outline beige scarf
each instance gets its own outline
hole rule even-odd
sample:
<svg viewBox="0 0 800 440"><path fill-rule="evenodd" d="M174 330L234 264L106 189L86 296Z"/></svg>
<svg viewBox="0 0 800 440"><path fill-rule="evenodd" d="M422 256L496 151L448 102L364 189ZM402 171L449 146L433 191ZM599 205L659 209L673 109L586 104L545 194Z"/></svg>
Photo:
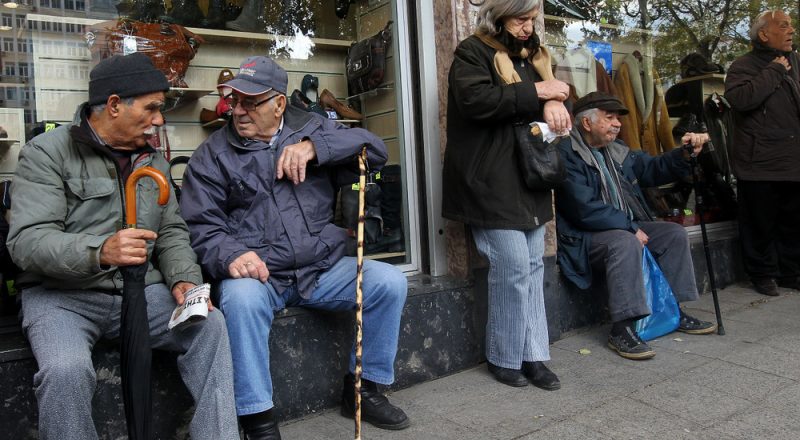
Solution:
<svg viewBox="0 0 800 440"><path fill-rule="evenodd" d="M497 50L494 57L494 66L496 70L505 83L509 84L521 82L521 78L514 68L506 47L491 36L481 33L474 34L483 42L487 45ZM552 71L551 56L545 47L541 44L539 49L534 55L529 57L527 49L523 49L520 56L527 59L533 65L535 70L543 80L550 80L555 79Z"/></svg>

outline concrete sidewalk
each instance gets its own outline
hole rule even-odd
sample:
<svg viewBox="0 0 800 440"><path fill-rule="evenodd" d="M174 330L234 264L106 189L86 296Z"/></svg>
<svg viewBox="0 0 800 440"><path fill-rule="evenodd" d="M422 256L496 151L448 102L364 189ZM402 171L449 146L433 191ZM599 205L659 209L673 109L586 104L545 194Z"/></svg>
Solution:
<svg viewBox="0 0 800 440"><path fill-rule="evenodd" d="M552 346L550 367L561 378L562 390L548 392L534 387L514 388L495 382L487 371L485 365L393 393L390 400L405 409L412 420L412 426L404 431L383 431L364 423L362 439L456 439L460 440L517 439L800 439L800 292L782 288L780 297L768 297L757 294L745 285L734 285L719 291L726 335L695 336L679 333L667 335L651 342L658 354L653 360L637 361L623 359L606 347L607 326L589 328L569 335ZM337 409L287 423L280 427L285 440L324 440L353 438L353 421L340 416ZM714 319L711 295L706 293L698 302L685 304L688 313L709 321ZM579 355L580 349L587 349L592 353Z"/></svg>

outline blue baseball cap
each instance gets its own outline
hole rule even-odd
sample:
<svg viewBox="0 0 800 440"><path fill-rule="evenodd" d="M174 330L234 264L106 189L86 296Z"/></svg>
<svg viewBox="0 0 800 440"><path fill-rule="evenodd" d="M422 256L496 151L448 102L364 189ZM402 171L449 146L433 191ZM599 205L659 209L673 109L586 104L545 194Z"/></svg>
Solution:
<svg viewBox="0 0 800 440"><path fill-rule="evenodd" d="M241 64L238 73L233 79L223 84L219 84L217 88L230 88L242 94L251 96L258 95L274 90L285 95L287 90L288 78L286 71L270 58L265 56L256 56L245 59Z"/></svg>

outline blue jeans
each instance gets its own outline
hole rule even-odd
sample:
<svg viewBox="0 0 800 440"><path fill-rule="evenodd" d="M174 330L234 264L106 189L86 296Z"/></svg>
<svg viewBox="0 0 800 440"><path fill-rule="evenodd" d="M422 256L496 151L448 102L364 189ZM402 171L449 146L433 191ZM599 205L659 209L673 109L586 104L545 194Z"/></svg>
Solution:
<svg viewBox="0 0 800 440"><path fill-rule="evenodd" d="M279 311L288 306L298 306L335 311L355 311L356 259L352 257L344 257L328 270L320 275L311 297L307 299L300 297L295 287L291 287L279 295L271 285L251 278L224 280L220 287L220 308L226 317L233 361L235 399L238 416L263 412L273 407L273 390L269 367L269 335L275 312ZM365 259L363 275L363 377L376 383L391 384L394 380L393 365L397 350L400 320L407 292L407 281L405 275L393 265ZM355 370L355 346L350 357L350 372Z"/></svg>
<svg viewBox="0 0 800 440"><path fill-rule="evenodd" d="M493 364L504 368L519 369L523 361L549 361L549 339L543 295L543 283L544 225L532 230L511 230L471 228L478 251L489 261L488 288L489 306L486 334L486 359Z"/></svg>

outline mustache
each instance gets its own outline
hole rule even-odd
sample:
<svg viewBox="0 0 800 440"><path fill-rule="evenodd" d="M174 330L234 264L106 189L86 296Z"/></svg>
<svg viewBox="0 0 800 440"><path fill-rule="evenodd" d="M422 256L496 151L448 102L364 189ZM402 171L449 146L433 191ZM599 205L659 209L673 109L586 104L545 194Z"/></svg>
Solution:
<svg viewBox="0 0 800 440"><path fill-rule="evenodd" d="M156 126L151 126L151 127L143 132L144 135L147 136L153 136L157 134L158 127Z"/></svg>
<svg viewBox="0 0 800 440"><path fill-rule="evenodd" d="M619 134L620 130L620 128L618 127L610 127L608 131L609 133L614 134Z"/></svg>

